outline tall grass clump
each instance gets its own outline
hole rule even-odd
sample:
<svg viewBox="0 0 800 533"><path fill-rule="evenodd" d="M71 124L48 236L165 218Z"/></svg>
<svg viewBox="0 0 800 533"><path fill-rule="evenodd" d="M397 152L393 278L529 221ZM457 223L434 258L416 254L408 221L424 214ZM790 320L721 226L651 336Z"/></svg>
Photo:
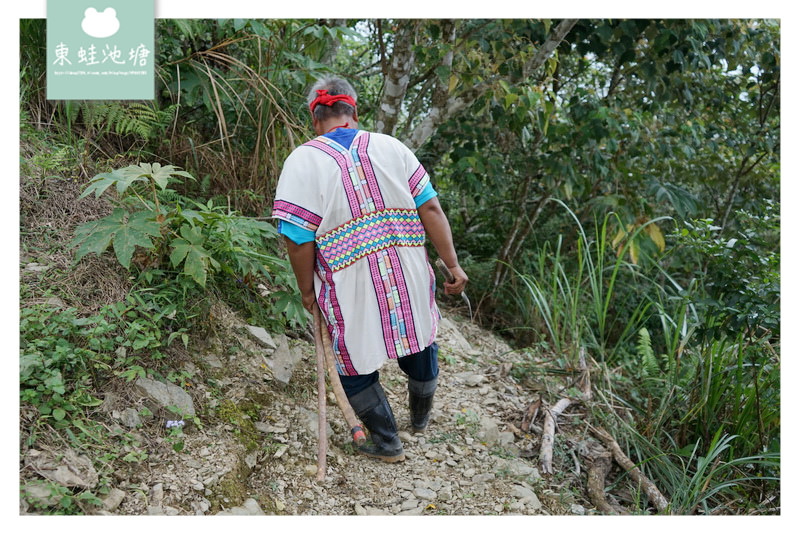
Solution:
<svg viewBox="0 0 800 533"><path fill-rule="evenodd" d="M703 234L676 229L673 248L661 256L638 256L636 264L626 258L642 232L665 217L646 222L617 242L608 238L615 214L607 214L587 230L563 202L556 200L569 213L576 226L574 235L560 234L534 251L527 272L515 271L513 300L525 324L542 338L569 368L577 367L577 353L584 347L594 356L600 375L593 379L597 395L590 406L593 420L609 428L635 463L671 498L672 512L681 514L739 512L742 506L764 509L764 501L776 498L780 476L779 419L779 380L780 360L776 349L778 336L769 328L776 306L771 290L752 291L747 304L759 311L765 322L756 324L733 305L717 305L725 295L708 289L724 287L720 273L694 269L691 276L670 271L670 265L687 265L687 255L713 265L715 260L701 257L700 253L722 253L719 243L703 241ZM765 272L749 274L771 289L774 278L767 272L774 261L763 261ZM753 233L744 232L738 244L749 254L756 250ZM731 265L732 254L717 259Z"/></svg>

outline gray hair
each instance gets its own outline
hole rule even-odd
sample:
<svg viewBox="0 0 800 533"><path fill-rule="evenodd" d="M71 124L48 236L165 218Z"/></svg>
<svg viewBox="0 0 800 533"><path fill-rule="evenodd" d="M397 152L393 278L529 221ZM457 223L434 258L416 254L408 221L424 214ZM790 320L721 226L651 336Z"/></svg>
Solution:
<svg viewBox="0 0 800 533"><path fill-rule="evenodd" d="M307 104L310 105L317 96L317 90L326 90L329 95L338 95L342 94L350 96L357 102L357 95L351 84L347 81L341 78L329 76L319 79L311 88L307 97ZM314 117L318 120L324 120L334 116L351 115L355 115L356 111L354 107L347 103L339 101L330 106L318 105L314 111Z"/></svg>

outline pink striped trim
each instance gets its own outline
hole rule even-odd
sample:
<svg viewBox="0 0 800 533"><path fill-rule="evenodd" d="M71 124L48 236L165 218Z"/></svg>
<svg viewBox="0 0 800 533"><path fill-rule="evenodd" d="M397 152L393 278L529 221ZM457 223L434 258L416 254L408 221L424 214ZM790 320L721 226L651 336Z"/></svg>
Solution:
<svg viewBox="0 0 800 533"><path fill-rule="evenodd" d="M392 266L398 292L401 301L402 317L405 324L406 332L406 336L408 340L411 353L416 353L422 350L419 346L414 321L412 308L399 256L395 248L388 248L388 253ZM398 311L398 323L401 315ZM400 332L398 327L398 336L401 336Z"/></svg>
<svg viewBox="0 0 800 533"><path fill-rule="evenodd" d="M351 211L352 216L355 217L361 214L360 203L353 186L349 173L349 166L346 158L337 150L321 141L313 140L304 144L318 149L324 152L334 158L340 168L343 182Z"/></svg>
<svg viewBox="0 0 800 533"><path fill-rule="evenodd" d="M378 303L378 307L381 317L381 322L387 355L390 358L397 358L397 351L394 345L394 336L392 330L390 313L384 283L378 264L383 258L385 251L368 256L368 262Z"/></svg>
<svg viewBox="0 0 800 533"><path fill-rule="evenodd" d="M369 134L365 133L359 137L356 144L356 148L360 163L365 175L368 186L376 209L381 210L385 208L385 206L379 186L367 152L369 141Z"/></svg>
<svg viewBox="0 0 800 533"><path fill-rule="evenodd" d="M439 321L441 316L435 302L435 293L436 279L426 251L426 261L430 277L430 299L429 303L432 322L431 336L427 344L429 347L435 340Z"/></svg>
<svg viewBox="0 0 800 533"><path fill-rule="evenodd" d="M346 375L357 375L358 373L352 364L349 353L345 344L345 326L344 321L336 295L335 286L333 282L333 273L319 252L317 250L317 272L323 282L320 293L320 307L324 309L330 308L333 312L334 320L328 324L328 329L333 338L332 344L339 359L340 364ZM330 295L330 301L326 302L325 294Z"/></svg>
<svg viewBox="0 0 800 533"><path fill-rule="evenodd" d="M283 200L275 200L273 206L272 217L279 218L294 223L298 222L296 219L298 218L305 222L305 226L312 231L317 229L322 220L322 217L310 211L290 202Z"/></svg>
<svg viewBox="0 0 800 533"><path fill-rule="evenodd" d="M409 188L412 194L412 197L416 197L421 191L424 187L423 181L427 177L427 173L423 166L420 164L416 171L412 175L409 179ZM422 187L419 186L422 184Z"/></svg>

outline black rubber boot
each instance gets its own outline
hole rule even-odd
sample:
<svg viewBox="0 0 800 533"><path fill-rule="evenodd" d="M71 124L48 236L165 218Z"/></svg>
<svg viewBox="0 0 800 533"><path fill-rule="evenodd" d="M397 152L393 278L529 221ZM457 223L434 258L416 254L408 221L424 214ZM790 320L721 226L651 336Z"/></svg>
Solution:
<svg viewBox="0 0 800 533"><path fill-rule="evenodd" d="M409 396L409 406L412 430L415 432L421 432L425 430L429 422L430 412L432 408L434 394L437 387L438 378L428 381L422 382L409 378L408 386Z"/></svg>
<svg viewBox="0 0 800 533"><path fill-rule="evenodd" d="M406 460L402 444L397 434L397 428L391 408L379 382L375 384L349 398L350 403L356 414L361 420L369 431L372 442L357 448L360 453L392 463Z"/></svg>

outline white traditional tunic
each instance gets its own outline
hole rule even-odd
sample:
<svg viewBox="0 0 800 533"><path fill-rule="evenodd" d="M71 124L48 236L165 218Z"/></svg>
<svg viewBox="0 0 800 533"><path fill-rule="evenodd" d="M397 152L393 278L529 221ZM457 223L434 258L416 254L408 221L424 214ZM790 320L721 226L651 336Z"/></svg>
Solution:
<svg viewBox="0 0 800 533"><path fill-rule="evenodd" d="M359 131L348 148L323 135L295 149L286 160L278 183L272 216L314 232L316 246L315 293L330 332L340 374L347 376L369 374L380 368L385 361L420 352L433 343L440 315L434 299L435 278L424 247L425 231L417 212L414 199L430 181L428 174L411 151L403 143L387 135Z"/></svg>

